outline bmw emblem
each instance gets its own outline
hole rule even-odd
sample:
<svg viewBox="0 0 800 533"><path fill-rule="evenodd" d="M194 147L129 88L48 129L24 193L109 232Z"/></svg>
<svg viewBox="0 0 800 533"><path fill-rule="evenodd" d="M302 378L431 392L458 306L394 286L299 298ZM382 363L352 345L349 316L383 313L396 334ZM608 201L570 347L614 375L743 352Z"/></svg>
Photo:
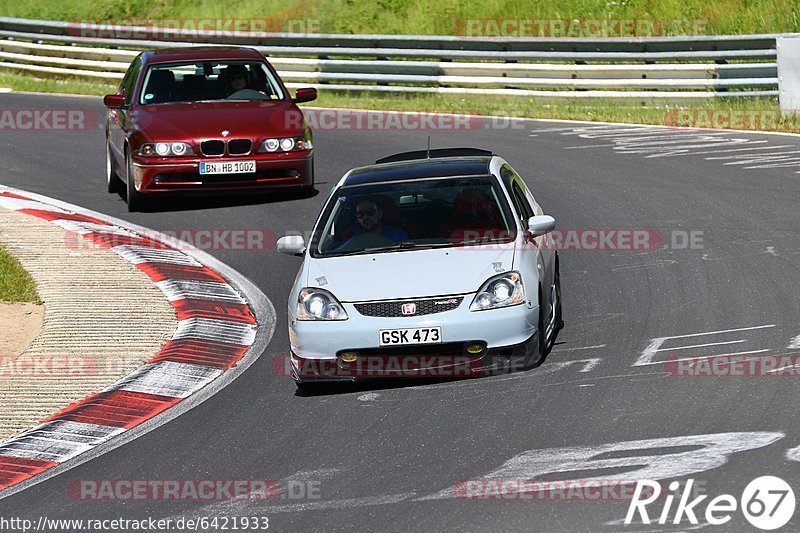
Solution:
<svg viewBox="0 0 800 533"><path fill-rule="evenodd" d="M223 130L221 133L221 134L223 137L227 137L230 133L230 131L228 130Z"/></svg>

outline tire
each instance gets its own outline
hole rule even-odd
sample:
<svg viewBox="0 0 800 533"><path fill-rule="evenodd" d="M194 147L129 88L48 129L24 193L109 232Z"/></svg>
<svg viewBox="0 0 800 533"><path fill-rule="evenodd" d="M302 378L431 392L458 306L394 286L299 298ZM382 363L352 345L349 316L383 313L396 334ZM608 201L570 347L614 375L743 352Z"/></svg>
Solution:
<svg viewBox="0 0 800 533"><path fill-rule="evenodd" d="M547 345L547 341L544 334L545 329L543 313L541 313L541 306L538 314L536 340L528 343L525 358L524 369L531 369L540 365L546 357L548 352ZM541 295L542 295L541 286L538 287L539 302L543 301Z"/></svg>
<svg viewBox="0 0 800 533"><path fill-rule="evenodd" d="M120 180L116 172L116 166L111 155L111 148L107 140L106 145L106 165L107 191L110 193L120 193L122 188Z"/></svg>
<svg viewBox="0 0 800 533"><path fill-rule="evenodd" d="M553 333L554 335L554 341L557 332L564 328L562 305L562 296L560 280L560 268L558 260L556 256L556 268L554 284L555 286L557 300L556 309L556 319Z"/></svg>
<svg viewBox="0 0 800 533"><path fill-rule="evenodd" d="M128 211L131 212L135 212L143 210L146 204L144 196L135 189L135 180L133 174L133 168L129 150L126 153L126 191Z"/></svg>
<svg viewBox="0 0 800 533"><path fill-rule="evenodd" d="M300 188L298 196L301 198L309 198L313 196L315 192L315 175L314 162L312 158L311 177L311 183Z"/></svg>

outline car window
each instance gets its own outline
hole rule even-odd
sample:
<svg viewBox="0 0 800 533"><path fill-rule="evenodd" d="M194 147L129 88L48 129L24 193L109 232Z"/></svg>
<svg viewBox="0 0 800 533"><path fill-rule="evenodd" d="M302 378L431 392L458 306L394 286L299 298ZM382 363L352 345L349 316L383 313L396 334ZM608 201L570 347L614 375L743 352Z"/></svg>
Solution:
<svg viewBox="0 0 800 533"><path fill-rule="evenodd" d="M275 100L285 98L280 86L265 63L261 61L200 61L151 65L147 71L140 99L140 103L145 105L216 100L241 100L248 101Z"/></svg>
<svg viewBox="0 0 800 533"><path fill-rule="evenodd" d="M138 78L142 63L141 56L137 56L132 62L121 82L119 88L122 93L125 97L125 104L126 106L131 104L135 90L136 82Z"/></svg>
<svg viewBox="0 0 800 533"><path fill-rule="evenodd" d="M391 247L400 243L409 249L426 246L440 247L491 242L512 242L516 235L516 225L513 220L513 213L497 180L490 175L447 178L428 178L345 187L338 189L328 202L312 239L311 253L314 257L365 252L375 248Z"/></svg>
<svg viewBox="0 0 800 533"><path fill-rule="evenodd" d="M534 215L534 211L524 193L516 180L512 181L512 195L519 214L523 223L523 227L527 227L527 220Z"/></svg>

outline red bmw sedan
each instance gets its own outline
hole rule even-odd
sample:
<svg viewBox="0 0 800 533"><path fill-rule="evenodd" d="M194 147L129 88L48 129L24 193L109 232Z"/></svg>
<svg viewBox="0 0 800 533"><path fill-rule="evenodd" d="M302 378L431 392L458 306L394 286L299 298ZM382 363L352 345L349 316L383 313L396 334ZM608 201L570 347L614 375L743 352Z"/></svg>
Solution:
<svg viewBox="0 0 800 533"><path fill-rule="evenodd" d="M204 193L241 192L289 188L302 191L314 190L313 134L296 103L315 100L316 88L300 88L293 99L274 69L257 50L239 47L187 47L143 52L132 61L116 94L104 96L104 104L109 110L106 122L106 168L108 191L116 193L125 188L129 212L145 209L149 198L172 193Z"/></svg>

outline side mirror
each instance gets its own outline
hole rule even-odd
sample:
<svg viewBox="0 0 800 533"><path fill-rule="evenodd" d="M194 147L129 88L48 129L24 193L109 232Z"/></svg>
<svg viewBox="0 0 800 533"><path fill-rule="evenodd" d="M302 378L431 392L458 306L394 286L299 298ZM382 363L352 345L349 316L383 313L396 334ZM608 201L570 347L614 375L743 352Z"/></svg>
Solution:
<svg viewBox="0 0 800 533"><path fill-rule="evenodd" d="M305 243L303 237L298 235L282 236L277 242L277 250L281 253L289 255L302 256L306 249Z"/></svg>
<svg viewBox="0 0 800 533"><path fill-rule="evenodd" d="M300 88L296 90L294 101L296 103L301 103L316 100L317 96L317 88Z"/></svg>
<svg viewBox="0 0 800 533"><path fill-rule="evenodd" d="M556 225L556 221L552 216L546 215L532 216L528 221L528 231L535 237L537 237L548 233L554 230Z"/></svg>
<svg viewBox="0 0 800 533"><path fill-rule="evenodd" d="M124 107L125 103L125 98L123 95L115 94L111 94L104 96L103 101L106 108L113 109L120 109Z"/></svg>

